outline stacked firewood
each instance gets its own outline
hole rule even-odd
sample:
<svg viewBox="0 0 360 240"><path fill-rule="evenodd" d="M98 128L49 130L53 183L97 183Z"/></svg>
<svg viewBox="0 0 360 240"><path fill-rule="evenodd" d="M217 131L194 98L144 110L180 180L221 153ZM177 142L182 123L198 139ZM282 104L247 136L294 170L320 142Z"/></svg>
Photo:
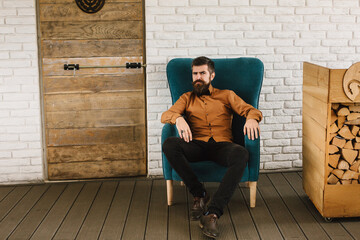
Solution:
<svg viewBox="0 0 360 240"><path fill-rule="evenodd" d="M360 105L351 105L347 106L338 104L332 104L331 116L330 133L329 158L329 162L327 171L328 175L327 184L359 184L360 180L360 157L359 153L360 147Z"/></svg>

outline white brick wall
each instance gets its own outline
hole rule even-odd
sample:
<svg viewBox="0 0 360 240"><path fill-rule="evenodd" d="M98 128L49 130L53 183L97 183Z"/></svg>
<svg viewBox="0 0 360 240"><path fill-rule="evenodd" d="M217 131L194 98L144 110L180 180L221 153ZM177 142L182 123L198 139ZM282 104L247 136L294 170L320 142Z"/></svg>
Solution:
<svg viewBox="0 0 360 240"><path fill-rule="evenodd" d="M149 127L149 175L162 175L160 138L161 132L160 117L162 112L170 107L170 97L165 72L165 66L170 59L177 57L195 57L203 55L215 58L229 57L257 57L265 63L265 76L259 108L264 112L264 120L261 124L261 169L297 168L302 166L301 154L302 74L302 61L308 61L332 68L348 68L351 64L360 60L360 14L359 1L355 0L212 0L205 1L197 0L146 0L146 16L147 74L147 84L150 101L148 101ZM3 29L4 32L12 29Z"/></svg>
<svg viewBox="0 0 360 240"><path fill-rule="evenodd" d="M230 57L257 57L265 63L265 75L260 102L260 108L264 114L264 120L261 124L261 169L293 168L302 166L301 153L302 61L308 61L332 68L348 68L351 64L360 60L360 14L359 1L350 0L213 0L146 0L146 35L147 67L149 175L162 175L160 142L161 128L160 119L161 113L169 108L171 104L169 89L166 81L165 68L168 61L176 57L195 57L204 55L215 58ZM43 179L43 158L41 150L41 131L39 87L36 33L35 0L0 0L0 182L19 181L37 181Z"/></svg>
<svg viewBox="0 0 360 240"><path fill-rule="evenodd" d="M35 0L0 0L0 182L4 183L13 181L18 182L43 180L43 167L41 141L40 108L38 66L37 54L35 4Z"/></svg>

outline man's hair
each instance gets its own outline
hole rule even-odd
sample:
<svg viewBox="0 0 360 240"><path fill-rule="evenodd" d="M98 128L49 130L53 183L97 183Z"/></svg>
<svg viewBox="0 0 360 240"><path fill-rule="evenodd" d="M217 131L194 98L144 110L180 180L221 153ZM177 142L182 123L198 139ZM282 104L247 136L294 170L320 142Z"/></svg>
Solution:
<svg viewBox="0 0 360 240"><path fill-rule="evenodd" d="M194 66L198 66L207 65L208 67L209 72L211 75L214 71L215 73L215 66L214 62L210 59L204 56L202 56L195 58L192 62L192 67Z"/></svg>

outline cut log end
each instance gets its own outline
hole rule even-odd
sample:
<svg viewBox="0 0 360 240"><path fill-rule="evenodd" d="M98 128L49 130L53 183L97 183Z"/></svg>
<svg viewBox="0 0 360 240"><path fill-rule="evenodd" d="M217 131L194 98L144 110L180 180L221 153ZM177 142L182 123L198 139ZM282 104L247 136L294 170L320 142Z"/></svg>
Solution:
<svg viewBox="0 0 360 240"><path fill-rule="evenodd" d="M333 103L331 106L333 110L337 111L340 105L341 104Z"/></svg>
<svg viewBox="0 0 360 240"><path fill-rule="evenodd" d="M329 153L332 154L339 152L339 148L338 147L334 145L330 145L329 148Z"/></svg>
<svg viewBox="0 0 360 240"><path fill-rule="evenodd" d="M355 137L351 132L348 126L346 125L344 125L338 132L339 135L344 138L348 140L351 140L355 138Z"/></svg>
<svg viewBox="0 0 360 240"><path fill-rule="evenodd" d="M339 129L336 123L333 123L330 127L329 131L331 132L329 133L334 133L338 132Z"/></svg>
<svg viewBox="0 0 360 240"><path fill-rule="evenodd" d="M337 168L343 170L347 170L351 167L350 166L348 162L344 160L340 160L338 164Z"/></svg>
<svg viewBox="0 0 360 240"><path fill-rule="evenodd" d="M335 137L334 139L333 137L332 144L340 148L344 148L345 144L346 144L346 140L342 138Z"/></svg>
<svg viewBox="0 0 360 240"><path fill-rule="evenodd" d="M336 176L338 179L342 179L343 174L344 176L344 171L339 169L334 169L332 172L332 174Z"/></svg>
<svg viewBox="0 0 360 240"><path fill-rule="evenodd" d="M347 141L343 148L348 149L354 149L353 145L351 140L350 140L348 141Z"/></svg>
<svg viewBox="0 0 360 240"><path fill-rule="evenodd" d="M341 179L348 180L357 179L359 178L359 174L360 173L349 170L346 170L348 171L345 171L341 178Z"/></svg>
<svg viewBox="0 0 360 240"><path fill-rule="evenodd" d="M337 168L338 163L340 156L340 154L333 154L329 156L329 166L331 166L333 168Z"/></svg>
<svg viewBox="0 0 360 240"><path fill-rule="evenodd" d="M350 113L350 109L349 111L348 107L342 107L338 110L337 115L340 116L348 116Z"/></svg>
<svg viewBox="0 0 360 240"><path fill-rule="evenodd" d="M330 174L330 175L327 180L327 183L333 185L337 184L339 181L339 180L334 174Z"/></svg>
<svg viewBox="0 0 360 240"><path fill-rule="evenodd" d="M354 161L357 157L358 156L358 152L357 150L347 149L343 148L341 152L344 159L351 165L352 165Z"/></svg>
<svg viewBox="0 0 360 240"><path fill-rule="evenodd" d="M356 160L358 161L354 161L352 165L351 165L349 169L356 172L360 172L360 160Z"/></svg>
<svg viewBox="0 0 360 240"><path fill-rule="evenodd" d="M349 113L351 114L347 115L347 121L350 121L355 120L360 118L360 113L352 112L354 113Z"/></svg>

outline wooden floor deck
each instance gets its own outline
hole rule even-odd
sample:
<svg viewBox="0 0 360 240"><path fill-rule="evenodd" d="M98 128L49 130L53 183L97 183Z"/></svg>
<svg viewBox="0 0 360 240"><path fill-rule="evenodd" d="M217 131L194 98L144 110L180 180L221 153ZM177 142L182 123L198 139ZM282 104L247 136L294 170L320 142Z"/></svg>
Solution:
<svg viewBox="0 0 360 240"><path fill-rule="evenodd" d="M174 189L174 205L168 208L166 204L166 189L164 180L139 179L129 180L121 180L113 181L104 181L69 183L57 183L37 185L17 186L0 186L0 239L38 239L42 240L53 239L123 239L127 240L150 239L158 240L165 239L207 239L201 232L197 221L189 221L189 208L192 203L192 198L187 192L185 187L175 184ZM258 184L257 201L256 209L249 209L249 189L242 187L238 188L218 224L222 235L217 239L317 239L360 239L360 218L335 219L332 223L326 223L302 190L301 173L293 172L291 173L281 173L261 174ZM210 194L215 191L217 184L209 182L206 186Z"/></svg>

